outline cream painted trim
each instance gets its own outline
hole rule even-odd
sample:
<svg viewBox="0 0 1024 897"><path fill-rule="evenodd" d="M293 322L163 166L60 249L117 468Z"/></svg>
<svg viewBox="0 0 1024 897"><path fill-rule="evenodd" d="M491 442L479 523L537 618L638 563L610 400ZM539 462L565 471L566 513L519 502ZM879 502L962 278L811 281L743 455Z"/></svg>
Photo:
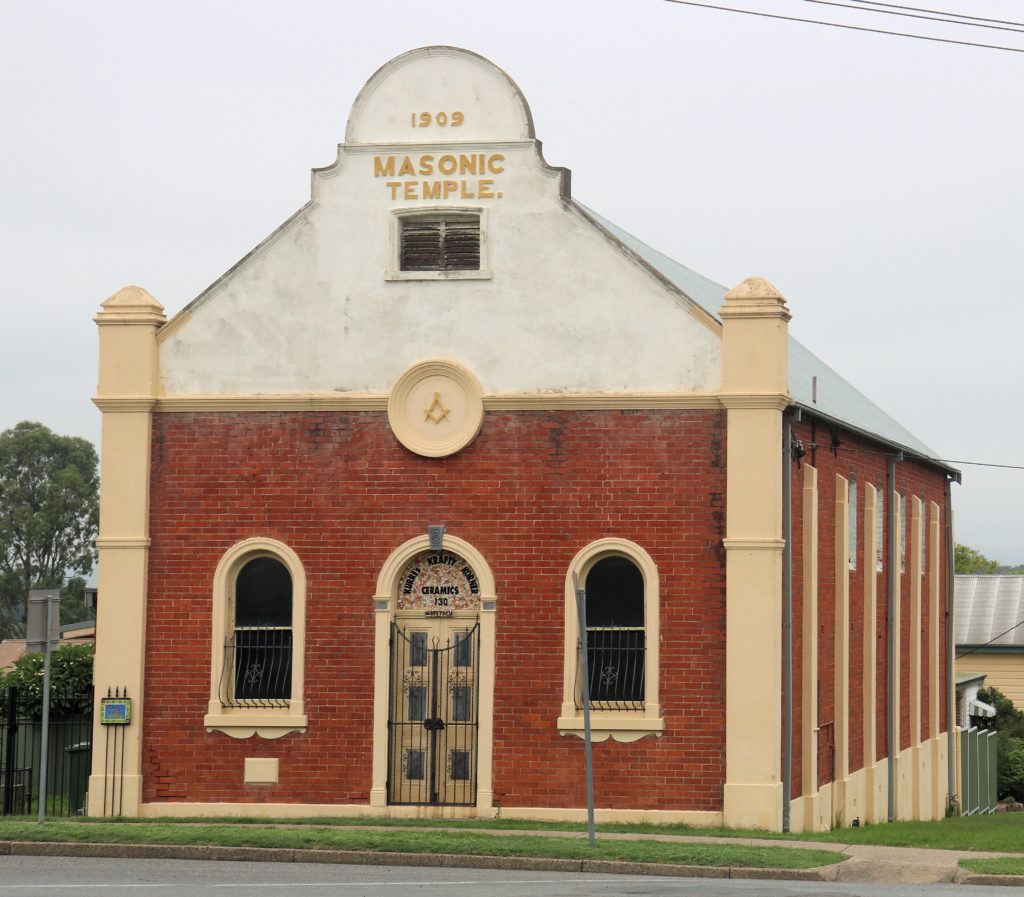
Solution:
<svg viewBox="0 0 1024 897"><path fill-rule="evenodd" d="M390 691L390 655L391 621L395 618L400 577L409 562L417 555L431 548L428 533L407 541L393 551L381 568L373 601L374 630L373 754L372 758L370 804L376 813L387 816L399 808L387 806L388 734L388 714ZM477 743L477 786L476 805L464 814L454 814L452 818L481 815L489 817L493 801L493 727L497 599L493 574L484 556L471 543L446 533L443 537L443 550L460 555L474 571L480 590L480 661L478 673L479 701ZM428 808L418 805L407 809L415 811L407 815L423 815Z"/></svg>
<svg viewBox="0 0 1024 897"><path fill-rule="evenodd" d="M915 747L921 743L922 728L921 724L922 706L921 696L922 674L922 640L921 635L922 613L922 552L923 502L918 496L913 496L910 503L910 521L909 534L911 542L909 564L910 586L910 594L909 695L910 747Z"/></svg>
<svg viewBox="0 0 1024 897"><path fill-rule="evenodd" d="M108 397L97 396L93 398L93 402L103 413L128 413L149 412L154 410L157 400L153 397L144 396Z"/></svg>
<svg viewBox="0 0 1024 897"><path fill-rule="evenodd" d="M484 414L481 385L473 372L464 365L449 359L431 359L414 364L399 376L389 398L387 407L388 419L392 432L401 444L414 453L431 458L446 457L461 451L475 439L481 428ZM435 404L443 405L443 415L439 421L431 416L430 394Z"/></svg>
<svg viewBox="0 0 1024 897"><path fill-rule="evenodd" d="M244 540L231 547L220 559L214 577L210 661L210 698L204 725L208 731L218 731L235 738L247 738L255 734L268 739L279 738L291 732L304 732L308 722L304 709L306 578L302 562L292 549L277 540L256 537ZM288 569L292 578L292 689L288 707L260 709L225 707L220 699L220 683L224 658L224 644L233 625L234 589L235 577L246 562L259 557L271 557L283 563Z"/></svg>
<svg viewBox="0 0 1024 897"><path fill-rule="evenodd" d="M864 560L863 597L864 619L862 630L862 726L863 764L865 768L873 767L876 762L877 746L877 599L878 575L876 561L878 546L878 534L876 523L880 496L877 488L871 482L865 482L863 518L864 522L863 556ZM873 804L869 803L865 811L865 821L871 823L879 821L873 811Z"/></svg>
<svg viewBox="0 0 1024 897"><path fill-rule="evenodd" d="M288 395L188 395L157 398L155 410L159 413L206 412L241 412L316 411L320 412L343 411L387 411L387 395Z"/></svg>
<svg viewBox="0 0 1024 897"><path fill-rule="evenodd" d="M676 811L641 809L616 809L596 807L594 813L596 822L611 823L648 822L658 824L678 823L702 827L721 827L723 823L722 813L714 811ZM522 820L586 822L588 812L586 808L529 808L501 807L500 818Z"/></svg>
<svg viewBox="0 0 1024 897"><path fill-rule="evenodd" d="M396 611L395 599L397 595L398 578L409 562L419 553L430 550L429 536L425 533L407 541L392 552L381 568L373 601L387 603L386 609L391 612ZM480 590L481 605L488 601L496 601L495 584L492 572L484 557L473 545L453 535L445 533L443 540L444 549L459 555L469 563L476 575Z"/></svg>
<svg viewBox="0 0 1024 897"><path fill-rule="evenodd" d="M94 544L97 549L146 549L150 547L151 543L151 539L147 537L118 537L102 536L94 539Z"/></svg>
<svg viewBox="0 0 1024 897"><path fill-rule="evenodd" d="M244 758L244 784L277 784L279 780L279 758Z"/></svg>
<svg viewBox="0 0 1024 897"><path fill-rule="evenodd" d="M631 742L648 735L661 735L666 727L659 700L660 658L660 589L657 567L648 553L636 543L620 538L604 538L592 542L577 553L566 572L564 587L564 637L562 710L557 720L558 734L584 737L583 711L576 707L577 658L580 633L573 574L582 585L590 569L601 559L610 556L624 556L637 565L644 579L645 669L644 711L591 711L592 739L600 741L610 738L622 742Z"/></svg>
<svg viewBox="0 0 1024 897"><path fill-rule="evenodd" d="M649 735L662 735L665 726L663 717L655 717L651 718L634 715L624 722L621 713L612 712L608 713L592 711L590 721L592 742L602 742L610 739L622 743L631 743ZM560 716L557 721L559 735L574 735L580 738L585 738L585 728L582 716L564 717Z"/></svg>
<svg viewBox="0 0 1024 897"><path fill-rule="evenodd" d="M390 252L390 266L384 277L385 281L436 281L459 280L489 280L493 277L489 265L489 209L484 206L462 206L442 204L392 208L389 232L391 245ZM402 270L401 263L402 223L407 219L436 220L447 215L469 219L475 216L478 224L479 244L479 265L478 269L430 270Z"/></svg>
<svg viewBox="0 0 1024 897"><path fill-rule="evenodd" d="M803 828L794 825L793 832L829 831L834 829L838 819L839 827L848 827L856 817L861 823L887 820L888 788L887 759L883 759L852 772L845 783L829 782L814 793L802 797L794 802L792 817L795 821L802 821ZM904 751L897 757L898 768L913 769L913 776L925 785L909 813L899 815L899 819L938 820L944 816L947 758L947 740L944 734ZM908 781L897 779L896 787L908 791ZM911 804L904 795L904 804Z"/></svg>
<svg viewBox="0 0 1024 897"><path fill-rule="evenodd" d="M779 552L785 549L785 540L770 538L759 539L753 538L740 539L736 538L723 538L723 545L726 550L737 551L762 551Z"/></svg>
<svg viewBox="0 0 1024 897"><path fill-rule="evenodd" d="M723 405L717 394L711 393L547 393L491 394L481 396L485 411L500 410L526 411L549 410L658 410L722 409ZM271 412L280 411L315 411L330 412L387 411L389 396L373 394L318 394L311 395L271 394L257 395L179 395L156 398L153 410L163 413L233 411Z"/></svg>
<svg viewBox="0 0 1024 897"><path fill-rule="evenodd" d="M849 672L850 611L849 590L850 575L849 562L850 535L849 530L849 507L850 481L837 473L835 488L835 565L834 622L833 660L834 695L833 709L835 754L834 759L834 781L840 783L845 782L849 775L849 693L850 689Z"/></svg>
<svg viewBox="0 0 1024 897"><path fill-rule="evenodd" d="M719 393L719 400L726 409L763 409L781 411L793 404L793 400L791 396L774 392L767 393Z"/></svg>
<svg viewBox="0 0 1024 897"><path fill-rule="evenodd" d="M192 317L191 312L187 309L183 309L174 315L164 324L158 330L156 336L157 345L160 345L190 321Z"/></svg>
<svg viewBox="0 0 1024 897"><path fill-rule="evenodd" d="M398 806L369 807L365 804L228 803L210 802L161 802L143 804L140 808L139 817L152 818L191 816L200 818L227 817L285 818L357 816L386 819L412 819L416 818L447 819L497 818L559 822L586 822L588 810L579 808L489 807L485 813L477 807L452 807ZM721 827L723 814L712 811L679 811L595 808L595 821L606 823L646 822L684 824L703 827Z"/></svg>
<svg viewBox="0 0 1024 897"><path fill-rule="evenodd" d="M802 796L808 796L816 793L818 772L818 624L818 470L808 464L804 469L803 500L803 606L801 639L802 649L802 682L801 705L802 721L801 738L802 760ZM811 823L804 819L805 828ZM812 806L805 813L814 811Z"/></svg>
<svg viewBox="0 0 1024 897"><path fill-rule="evenodd" d="M940 509L937 503L931 502L929 506L929 551L928 555L929 573L929 630L930 638L928 655L930 684L929 693L929 723L927 733L929 739L934 739L939 733L940 710L943 685L941 678L940 618L939 611L941 574L940 573Z"/></svg>
<svg viewBox="0 0 1024 897"><path fill-rule="evenodd" d="M501 140L497 141L485 140L462 141L456 142L418 141L378 143L346 143L341 146L345 154L359 155L370 154L383 154L402 155L414 151L418 153L432 149L438 152L456 152L460 147L471 148L489 148L511 150L530 150L537 142L530 138L519 140ZM319 174L324 175L333 174L332 170L337 161L330 166L313 170ZM557 176L561 171L556 168L544 172L550 176Z"/></svg>

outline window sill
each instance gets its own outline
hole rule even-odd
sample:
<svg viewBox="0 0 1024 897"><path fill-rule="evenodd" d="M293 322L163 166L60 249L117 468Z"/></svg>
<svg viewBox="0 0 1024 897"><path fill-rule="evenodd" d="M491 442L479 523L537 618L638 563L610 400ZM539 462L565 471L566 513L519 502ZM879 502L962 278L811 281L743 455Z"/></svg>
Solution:
<svg viewBox="0 0 1024 897"><path fill-rule="evenodd" d="M259 710L242 709L236 712L231 708L211 707L209 712L204 718L204 725L208 732L218 731L237 739L245 739L255 735L265 739L276 739L293 732L305 733L308 723L306 715L294 710L302 708L290 708Z"/></svg>
<svg viewBox="0 0 1024 897"><path fill-rule="evenodd" d="M385 281L437 281L460 280L489 280L493 276L488 269L470 270L457 270L388 271L385 275Z"/></svg>
<svg viewBox="0 0 1024 897"><path fill-rule="evenodd" d="M623 711L616 712L592 711L590 715L591 741L605 741L610 738L618 742L629 743L651 735L659 736L663 734L665 726L664 718L659 715L660 711L658 707L648 707L645 711L632 713ZM557 723L560 735L574 735L580 738L585 738L584 718L580 715L560 716Z"/></svg>

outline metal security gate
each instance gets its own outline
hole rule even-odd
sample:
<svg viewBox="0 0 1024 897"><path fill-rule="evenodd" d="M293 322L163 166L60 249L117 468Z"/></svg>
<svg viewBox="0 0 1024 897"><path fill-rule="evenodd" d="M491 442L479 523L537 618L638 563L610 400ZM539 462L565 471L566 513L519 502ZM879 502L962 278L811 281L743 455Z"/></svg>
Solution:
<svg viewBox="0 0 1024 897"><path fill-rule="evenodd" d="M70 816L83 812L91 764L92 694L79 695L51 692L46 758L42 757L41 697L37 694L23 694L15 687L0 690L0 816L34 815L38 813L42 766L46 763L47 778L45 816Z"/></svg>
<svg viewBox="0 0 1024 897"><path fill-rule="evenodd" d="M390 673L388 803L467 807L476 804L478 723L479 622L463 618L402 620L392 623Z"/></svg>

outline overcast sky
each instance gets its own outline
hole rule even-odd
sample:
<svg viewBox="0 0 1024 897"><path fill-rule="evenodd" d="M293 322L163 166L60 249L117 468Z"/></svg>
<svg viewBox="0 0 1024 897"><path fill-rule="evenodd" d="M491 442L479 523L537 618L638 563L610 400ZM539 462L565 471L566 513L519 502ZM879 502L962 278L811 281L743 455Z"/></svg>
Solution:
<svg viewBox="0 0 1024 897"><path fill-rule="evenodd" d="M0 0L0 122L2 126L0 277L0 430L28 418L99 443L100 415L94 404L97 340L93 318L101 302L128 283L143 286L173 315L309 198L310 169L332 163L355 95L375 70L401 52L429 44L460 45L486 56L512 76L527 97L548 163L571 168L574 196L660 251L728 287L754 274L766 277L786 296L793 315L790 332L946 459L1024 466L1024 172L1024 54L871 34L704 9L658 0L518 0L514 4L439 0L180 2L69 2ZM954 487L958 540L1004 563L1024 564L1024 471L962 465L964 485ZM735 0L728 6L1024 49L1024 33L939 25L795 0ZM923 0L918 5L1004 20L1024 20L1020 0Z"/></svg>

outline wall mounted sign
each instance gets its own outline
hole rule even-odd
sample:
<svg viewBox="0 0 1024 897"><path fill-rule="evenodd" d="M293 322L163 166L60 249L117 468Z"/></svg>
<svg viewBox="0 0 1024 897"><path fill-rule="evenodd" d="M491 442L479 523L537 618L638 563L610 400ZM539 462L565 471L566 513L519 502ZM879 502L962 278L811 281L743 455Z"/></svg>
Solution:
<svg viewBox="0 0 1024 897"><path fill-rule="evenodd" d="M398 601L397 606L399 610L422 610L426 616L438 617L453 616L456 611L479 609L480 602L480 588L474 571L464 559L450 551L441 550L423 552L415 557L405 568L400 579Z"/></svg>
<svg viewBox="0 0 1024 897"><path fill-rule="evenodd" d="M396 438L409 450L426 457L444 457L455 453L466 447L478 435L483 419L482 389L476 378L468 369L454 361L440 359L422 362L408 369L398 379L388 401L388 419Z"/></svg>
<svg viewBox="0 0 1024 897"><path fill-rule="evenodd" d="M373 157L373 174L375 178L385 178L384 184L392 200L498 199L503 196L498 177L504 173L505 157L502 153L448 153L444 154L392 155L378 155ZM415 128L419 119L414 113L412 121ZM435 119L440 122L442 112Z"/></svg>
<svg viewBox="0 0 1024 897"><path fill-rule="evenodd" d="M131 698L126 698L101 698L100 719L101 725L128 725L131 720Z"/></svg>

